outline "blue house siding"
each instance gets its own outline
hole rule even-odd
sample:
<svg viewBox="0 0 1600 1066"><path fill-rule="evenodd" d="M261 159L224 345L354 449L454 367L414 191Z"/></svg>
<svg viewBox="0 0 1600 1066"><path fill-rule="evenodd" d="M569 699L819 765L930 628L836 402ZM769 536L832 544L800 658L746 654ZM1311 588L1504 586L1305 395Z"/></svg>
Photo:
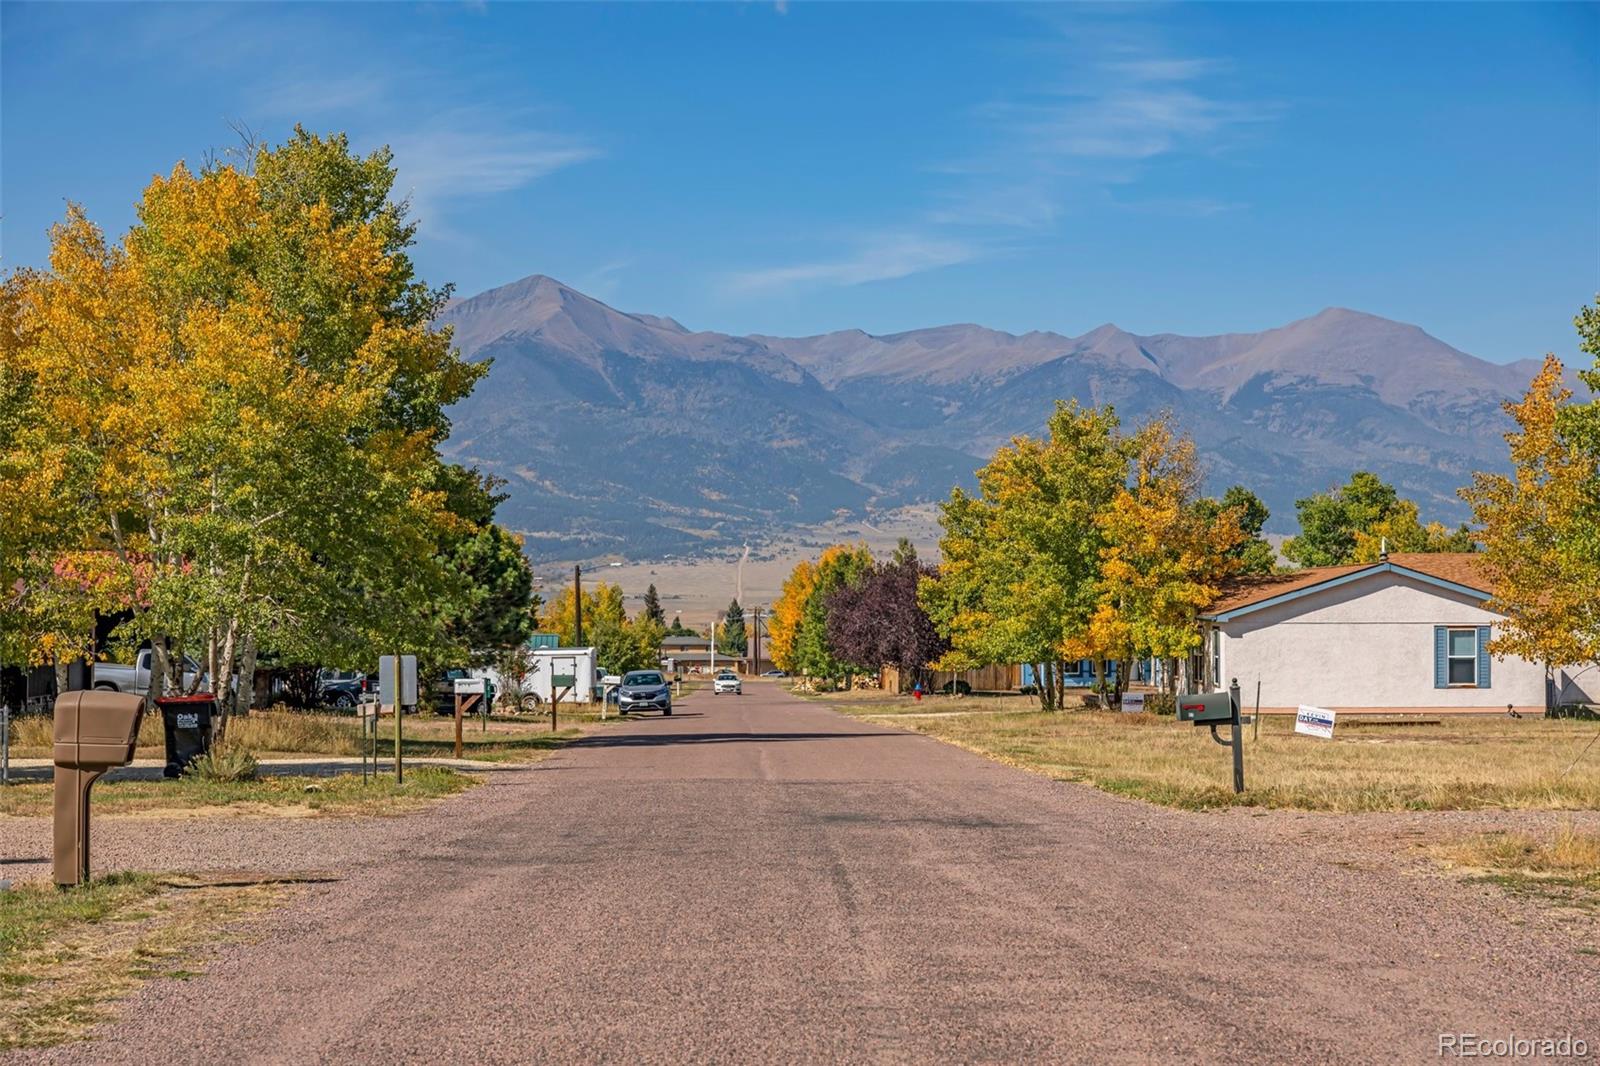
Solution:
<svg viewBox="0 0 1600 1066"><path fill-rule="evenodd" d="M1067 669L1063 682L1064 688L1091 688L1095 682L1093 660L1085 659L1067 665ZM1021 667L1021 685L1026 686L1035 686L1037 682L1034 671L1034 665L1024 663ZM1107 680L1114 683L1118 673L1118 664L1114 660L1107 663Z"/></svg>

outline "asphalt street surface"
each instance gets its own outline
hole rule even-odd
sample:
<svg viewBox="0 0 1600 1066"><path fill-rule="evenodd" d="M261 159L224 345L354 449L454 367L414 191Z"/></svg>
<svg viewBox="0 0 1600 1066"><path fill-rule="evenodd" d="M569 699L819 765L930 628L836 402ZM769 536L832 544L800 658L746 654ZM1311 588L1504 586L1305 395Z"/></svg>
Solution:
<svg viewBox="0 0 1600 1066"><path fill-rule="evenodd" d="M601 731L532 768L491 773L485 786L412 817L300 826L307 865L332 866L343 880L307 888L209 961L198 978L148 983L91 1042L21 1056L52 1061L197 1063L418 1062L1375 1062L1436 1061L1439 1033L1583 1038L1600 1055L1600 966L1542 920L1524 928L1496 891L1435 875L1331 862L1322 850L1256 831L1252 818L1172 812L1024 773L938 742L854 721L761 683L739 696L694 695L669 720L654 716Z"/></svg>

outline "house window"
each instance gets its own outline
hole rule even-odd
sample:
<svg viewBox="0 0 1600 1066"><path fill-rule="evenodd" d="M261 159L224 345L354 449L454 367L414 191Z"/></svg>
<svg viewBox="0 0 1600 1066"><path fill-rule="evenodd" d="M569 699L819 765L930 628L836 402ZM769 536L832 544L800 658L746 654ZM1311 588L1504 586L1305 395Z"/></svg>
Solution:
<svg viewBox="0 0 1600 1066"><path fill-rule="evenodd" d="M1222 652L1221 643L1221 633L1219 629L1213 629L1212 634L1211 675L1210 681L1211 685L1220 687L1220 680L1222 675L1221 656Z"/></svg>
<svg viewBox="0 0 1600 1066"><path fill-rule="evenodd" d="M1448 684L1452 686L1476 686L1478 682L1477 670L1478 662L1478 631L1474 628L1460 628L1448 630L1447 657L1447 670Z"/></svg>

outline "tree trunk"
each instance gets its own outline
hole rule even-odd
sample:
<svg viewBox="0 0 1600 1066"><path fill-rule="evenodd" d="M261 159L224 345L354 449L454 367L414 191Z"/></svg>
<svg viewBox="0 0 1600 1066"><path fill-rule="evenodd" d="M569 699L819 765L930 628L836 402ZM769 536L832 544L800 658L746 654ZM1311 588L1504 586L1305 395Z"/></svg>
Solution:
<svg viewBox="0 0 1600 1066"><path fill-rule="evenodd" d="M163 635L151 637L151 653L147 697L147 708L153 711L157 701L167 693L171 658L169 652L169 638Z"/></svg>
<svg viewBox="0 0 1600 1066"><path fill-rule="evenodd" d="M238 691L234 676L236 642L238 631L238 620L233 618L229 623L217 660L217 669L211 676L212 692L220 715L215 732L218 741L224 740L229 718L233 710Z"/></svg>
<svg viewBox="0 0 1600 1066"><path fill-rule="evenodd" d="M243 646L237 691L233 695L234 713L247 714L254 703L257 648L253 633L246 633L243 642Z"/></svg>

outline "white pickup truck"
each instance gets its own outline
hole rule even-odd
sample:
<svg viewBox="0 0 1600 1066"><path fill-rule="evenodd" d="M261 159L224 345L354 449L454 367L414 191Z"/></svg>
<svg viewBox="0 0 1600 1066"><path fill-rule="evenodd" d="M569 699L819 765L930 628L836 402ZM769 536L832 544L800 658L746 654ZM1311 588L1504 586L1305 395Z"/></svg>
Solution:
<svg viewBox="0 0 1600 1066"><path fill-rule="evenodd" d="M147 648L139 651L134 665L106 663L94 663L91 688L148 696L150 677L151 651ZM195 660L185 656L183 686L186 691L194 687L196 678L201 675L201 668Z"/></svg>

